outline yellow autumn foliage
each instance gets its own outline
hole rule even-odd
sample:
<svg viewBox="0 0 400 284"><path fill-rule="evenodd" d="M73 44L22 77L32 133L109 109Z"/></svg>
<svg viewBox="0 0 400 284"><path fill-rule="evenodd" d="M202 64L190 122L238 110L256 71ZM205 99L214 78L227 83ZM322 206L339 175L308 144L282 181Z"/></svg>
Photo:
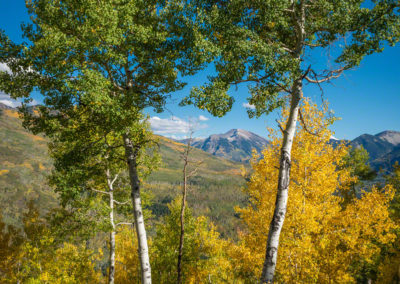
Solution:
<svg viewBox="0 0 400 284"><path fill-rule="evenodd" d="M58 243L53 236L45 222L39 215L39 213L31 201L28 205L29 212L24 214L22 231L10 226L6 227L0 218L0 283L63 283L67 284L72 283L101 283L101 274L100 269L96 269L97 263L101 260L102 256L101 251L96 252L86 248L84 244L79 245L66 242L62 243Z"/></svg>
<svg viewBox="0 0 400 284"><path fill-rule="evenodd" d="M138 248L136 233L134 229L130 226L124 226L118 229L116 236L116 247L115 254L116 252L115 275L115 283L119 284L128 283L136 283L140 282L140 265L138 256L137 252ZM149 245L151 248L151 241L149 241Z"/></svg>
<svg viewBox="0 0 400 284"><path fill-rule="evenodd" d="M232 267L226 252L230 244L226 241L220 238L219 234L214 226L204 216L194 217L189 208L185 212L185 235L182 262L182 275L183 283L229 283L232 279L230 278ZM152 275L154 283L177 283L177 262L180 233L180 200L176 199L169 205L170 215L166 216L163 224L160 224L157 229L157 235L154 240L152 248Z"/></svg>
<svg viewBox="0 0 400 284"><path fill-rule="evenodd" d="M291 179L286 217L280 238L276 275L276 283L355 283L352 269L359 261L370 262L374 256L380 252L380 244L392 243L395 237L392 232L396 225L389 218L388 204L393 197L393 189L388 186L382 190L374 189L370 192L365 192L361 199L354 200L345 206L339 192L347 189L347 187L354 179L348 170L340 166L349 149L343 144L334 148L328 143L332 133L327 127L335 120L327 116L327 109L320 109L306 99L301 111L307 131L302 122L298 127L292 151ZM237 208L246 226L246 231L241 233L239 245L231 247L230 251L236 270L236 277L247 283L255 283L260 276L265 255L265 249L270 222L273 215L278 176L281 135L270 129L270 139L272 144L263 151L261 161L255 153L252 163L253 172L247 187L243 190L249 195L250 203L246 208ZM287 111L283 110L283 121L287 116Z"/></svg>
<svg viewBox="0 0 400 284"><path fill-rule="evenodd" d="M18 112L13 110L6 109L2 111L7 115L7 116L15 118L19 118L19 116Z"/></svg>
<svg viewBox="0 0 400 284"><path fill-rule="evenodd" d="M54 244L54 240L50 237L44 236L40 243L43 246L33 246L28 242L25 243L21 252L20 259L21 270L16 275L18 279L23 279L28 283L63 283L67 284L78 283L100 283L101 275L100 271L95 271L95 263L101 259L101 254L85 249L84 246L77 246L70 243L66 243L54 250L50 250ZM49 247L44 250L43 247Z"/></svg>

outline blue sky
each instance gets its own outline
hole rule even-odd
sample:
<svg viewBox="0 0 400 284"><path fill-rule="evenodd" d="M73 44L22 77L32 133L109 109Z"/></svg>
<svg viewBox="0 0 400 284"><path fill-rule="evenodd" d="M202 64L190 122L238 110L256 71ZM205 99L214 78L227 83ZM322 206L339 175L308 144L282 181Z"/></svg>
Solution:
<svg viewBox="0 0 400 284"><path fill-rule="evenodd" d="M375 134L385 130L400 130L400 43L395 47L386 47L383 53L375 54L365 58L357 69L348 72L331 84L324 85L324 98L330 102L330 107L341 120L336 122L332 128L337 138L342 139L352 139L364 133ZM266 127L276 127L275 121L277 114L275 113L255 119L249 119L243 105L247 103L246 99L248 95L246 86L240 86L237 90L233 88L231 92L236 101L232 111L222 118L215 118L206 112L197 109L191 106L183 107L178 106L179 101L187 94L192 86L198 86L205 82L207 75L212 74L214 68L210 67L195 75L184 80L189 84L184 89L171 95L166 112L159 114L149 113L152 117L151 122L155 131L160 134L173 137L182 137L186 135L189 118L196 122L197 128L195 136L206 136L216 133L223 133L233 128L242 128L266 137ZM22 22L29 22L29 17L23 0L0 0L0 26L13 41L21 42L20 26ZM311 97L315 102L320 102L320 90L315 87L307 86L304 91L305 96ZM0 101L9 101L7 94L0 94ZM40 101L40 97L36 96L36 100Z"/></svg>

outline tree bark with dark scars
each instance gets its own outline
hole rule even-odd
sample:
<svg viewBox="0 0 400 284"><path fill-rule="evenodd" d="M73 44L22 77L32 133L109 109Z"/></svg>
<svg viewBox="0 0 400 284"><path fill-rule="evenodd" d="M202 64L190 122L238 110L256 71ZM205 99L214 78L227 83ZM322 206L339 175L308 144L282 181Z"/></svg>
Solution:
<svg viewBox="0 0 400 284"><path fill-rule="evenodd" d="M280 233L283 226L287 207L288 193L290 180L291 160L291 151L296 130L296 126L302 93L302 81L298 80L294 85L291 101L290 112L283 135L283 139L281 151L278 186L274 213L270 224L266 250L266 255L261 278L261 283L273 283L274 276L277 260Z"/></svg>
<svg viewBox="0 0 400 284"><path fill-rule="evenodd" d="M133 207L134 219L134 223L137 235L138 241L138 250L141 269L141 284L151 284L151 270L149 258L149 253L147 241L147 237L145 228L143 215L141 203L140 190L140 181L138 176L137 165L137 148L133 145L131 140L126 133L123 138L124 140L125 152L129 170L130 183L131 187L131 196Z"/></svg>

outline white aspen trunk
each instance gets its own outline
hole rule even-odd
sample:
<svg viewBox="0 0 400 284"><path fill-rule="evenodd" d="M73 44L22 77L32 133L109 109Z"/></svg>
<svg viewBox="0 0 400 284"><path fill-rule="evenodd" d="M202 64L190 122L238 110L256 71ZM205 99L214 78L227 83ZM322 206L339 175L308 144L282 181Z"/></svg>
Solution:
<svg viewBox="0 0 400 284"><path fill-rule="evenodd" d="M290 108L290 112L283 135L283 140L281 149L279 175L278 186L274 213L270 224L266 249L266 254L260 281L262 283L273 283L274 275L276 266L279 243L279 238L284 221L287 207L288 193L290 180L291 158L291 151L296 128L301 96L302 96L302 80L298 80L293 84Z"/></svg>
<svg viewBox="0 0 400 284"><path fill-rule="evenodd" d="M115 274L115 230L113 229L110 233L110 261L109 280L109 284L114 284Z"/></svg>
<svg viewBox="0 0 400 284"><path fill-rule="evenodd" d="M131 187L131 197L133 205L134 223L137 235L138 241L138 251L141 269L141 284L151 284L151 271L146 233L141 203L140 190L140 183L137 170L137 151L132 144L132 142L128 136L129 135L124 135L123 139L124 139L125 152L129 170L130 183Z"/></svg>
<svg viewBox="0 0 400 284"><path fill-rule="evenodd" d="M110 176L109 170L107 170L107 179L109 190L109 198L110 214L109 216L112 229L110 233L110 259L109 276L108 283L110 284L114 284L115 274L115 234L114 211L114 204L113 187L113 183Z"/></svg>

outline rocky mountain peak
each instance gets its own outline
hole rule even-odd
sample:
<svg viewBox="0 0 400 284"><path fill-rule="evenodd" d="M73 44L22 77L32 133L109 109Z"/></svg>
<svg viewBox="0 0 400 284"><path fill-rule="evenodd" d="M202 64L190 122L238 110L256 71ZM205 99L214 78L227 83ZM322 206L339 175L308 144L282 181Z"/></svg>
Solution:
<svg viewBox="0 0 400 284"><path fill-rule="evenodd" d="M269 143L266 139L258 135L246 130L240 129L232 129L227 132L223 134L215 134L211 135L207 138L203 139L193 140L192 145L195 147L217 156L218 156L241 162L247 161L250 159L253 149L256 149L259 153ZM187 143L187 140L182 140L181 143Z"/></svg>
<svg viewBox="0 0 400 284"><path fill-rule="evenodd" d="M212 136L220 138L226 138L231 141L232 141L239 138L248 140L251 139L259 138L263 139L263 138L251 132L241 129L232 129L230 130L224 134L220 134L212 135Z"/></svg>
<svg viewBox="0 0 400 284"><path fill-rule="evenodd" d="M391 130L386 130L388 131L384 131L375 135L377 137L395 146L400 145L400 132Z"/></svg>

